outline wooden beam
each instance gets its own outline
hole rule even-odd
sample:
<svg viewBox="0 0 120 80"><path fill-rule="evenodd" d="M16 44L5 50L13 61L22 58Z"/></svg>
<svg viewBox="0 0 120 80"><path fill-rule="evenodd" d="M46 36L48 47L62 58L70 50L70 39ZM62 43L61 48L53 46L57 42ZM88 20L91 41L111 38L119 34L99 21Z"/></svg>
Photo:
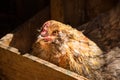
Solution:
<svg viewBox="0 0 120 80"><path fill-rule="evenodd" d="M53 64L38 58L33 56L29 54L26 54L23 56L15 53L2 47L2 49L0 46L0 79L5 80L88 80L83 77L70 71L64 69L57 66Z"/></svg>
<svg viewBox="0 0 120 80"><path fill-rule="evenodd" d="M63 1L61 0L50 0L50 5L51 9L50 13L51 11L51 19L57 20L63 22L64 22L64 12Z"/></svg>

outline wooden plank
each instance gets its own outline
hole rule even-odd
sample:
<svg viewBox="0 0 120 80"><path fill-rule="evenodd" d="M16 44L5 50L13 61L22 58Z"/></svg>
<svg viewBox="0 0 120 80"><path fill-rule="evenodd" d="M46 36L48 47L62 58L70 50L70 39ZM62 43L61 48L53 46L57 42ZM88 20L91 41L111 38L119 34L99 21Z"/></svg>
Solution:
<svg viewBox="0 0 120 80"><path fill-rule="evenodd" d="M9 46L11 41L12 41L12 39L14 35L11 33L6 34L4 37L3 36L0 40L0 44L7 46Z"/></svg>
<svg viewBox="0 0 120 80"><path fill-rule="evenodd" d="M86 14L84 8L85 10L85 6L86 0L63 0L64 6L64 12L65 10L64 14L65 18L64 16L65 23L70 24L68 25L72 25L72 27L76 27L84 23L86 18Z"/></svg>
<svg viewBox="0 0 120 80"><path fill-rule="evenodd" d="M77 26L84 22L85 15L84 10L84 4L85 4L84 0L50 0L51 2L51 7L50 5L51 11L51 19L57 20L71 25L76 27Z"/></svg>
<svg viewBox="0 0 120 80"><path fill-rule="evenodd" d="M0 47L0 79L5 80L88 80L84 78L85 77L79 76L79 75L64 69L57 66L48 62L33 56L28 54L26 54L23 56L22 56L11 51L7 49L3 48Z"/></svg>
<svg viewBox="0 0 120 80"><path fill-rule="evenodd" d="M51 14L51 19L57 20L63 22L64 22L64 13L63 0L50 0L50 4L51 12L50 10Z"/></svg>
<svg viewBox="0 0 120 80"><path fill-rule="evenodd" d="M103 0L50 0L51 2L51 19L53 19L69 24L73 26L71 27L78 27L78 26L83 24L93 19L102 13L103 13L111 9L117 4L118 0L105 0L107 1Z"/></svg>

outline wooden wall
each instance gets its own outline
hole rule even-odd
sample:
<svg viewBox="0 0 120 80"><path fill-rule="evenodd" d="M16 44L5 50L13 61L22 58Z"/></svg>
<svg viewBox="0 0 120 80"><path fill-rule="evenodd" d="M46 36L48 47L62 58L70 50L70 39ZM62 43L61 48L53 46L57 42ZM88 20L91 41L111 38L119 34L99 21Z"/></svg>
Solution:
<svg viewBox="0 0 120 80"><path fill-rule="evenodd" d="M46 7L49 6L49 0L1 0L0 3L0 37L1 37L9 32L10 32L14 29L19 25L23 23L27 20L29 19L33 16L38 12L39 12ZM49 11L48 12L49 14Z"/></svg>
<svg viewBox="0 0 120 80"><path fill-rule="evenodd" d="M118 0L51 0L51 19L53 19L64 22L65 23L72 25L73 27L77 27L84 23L88 22L88 21L93 19L102 13L104 13L109 10L111 9L117 4Z"/></svg>

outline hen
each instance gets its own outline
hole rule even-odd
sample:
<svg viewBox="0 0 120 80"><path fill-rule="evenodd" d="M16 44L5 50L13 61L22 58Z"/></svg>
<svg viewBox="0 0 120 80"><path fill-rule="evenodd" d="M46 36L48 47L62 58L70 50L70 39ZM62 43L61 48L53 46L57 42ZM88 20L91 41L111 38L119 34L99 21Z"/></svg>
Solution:
<svg viewBox="0 0 120 80"><path fill-rule="evenodd" d="M104 78L104 80L120 80L120 48L118 47L114 47L114 48L110 50L107 54L103 55L105 56L105 67L103 67L103 70L102 75Z"/></svg>
<svg viewBox="0 0 120 80"><path fill-rule="evenodd" d="M77 73L92 80L99 80L98 77L100 75L95 75L98 74L98 71L104 63L103 57L102 59L101 55L102 57L102 52L100 48L92 41L85 36L84 36L82 32L77 30L73 28L69 25L66 25L60 22L52 20L45 22L41 29L40 33L36 41L33 45L32 51L31 55L32 54L43 59L53 63L57 65L66 69L68 69Z"/></svg>

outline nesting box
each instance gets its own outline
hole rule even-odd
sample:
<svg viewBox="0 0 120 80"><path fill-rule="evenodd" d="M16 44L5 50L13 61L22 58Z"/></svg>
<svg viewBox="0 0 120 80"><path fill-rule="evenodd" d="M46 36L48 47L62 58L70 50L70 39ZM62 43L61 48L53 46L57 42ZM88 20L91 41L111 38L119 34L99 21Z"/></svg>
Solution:
<svg viewBox="0 0 120 80"><path fill-rule="evenodd" d="M88 80L86 78L75 73L57 66L47 61L41 59L29 54L31 47L33 43L36 39L37 29L39 29L43 23L49 19L49 7L46 7L45 9L41 11L36 15L32 18L20 26L15 30L12 32L7 34L2 38L0 40L0 80ZM107 49L108 51L108 46L113 46L111 47L120 46L119 37L120 37L119 33L120 25L120 15L119 17L120 11L120 5L103 15L99 16L98 17L82 26L81 25L78 29L83 30L81 29L86 30L85 33L86 35L88 32L88 36L92 36L96 41L103 45L102 47L104 47L106 51ZM94 27L94 31L93 29ZM111 34L110 32L111 30ZM99 35L101 36L98 36Z"/></svg>
<svg viewBox="0 0 120 80"><path fill-rule="evenodd" d="M49 62L36 57L29 54L30 50L32 45L35 40L36 36L35 37L38 28L39 28L41 24L47 20L48 20L49 14L47 11L50 9L46 8L31 19L20 26L15 30L12 32L7 34L2 38L0 40L0 80L87 80L87 79L75 73L57 66ZM40 17L43 16L44 13L44 17Z"/></svg>

